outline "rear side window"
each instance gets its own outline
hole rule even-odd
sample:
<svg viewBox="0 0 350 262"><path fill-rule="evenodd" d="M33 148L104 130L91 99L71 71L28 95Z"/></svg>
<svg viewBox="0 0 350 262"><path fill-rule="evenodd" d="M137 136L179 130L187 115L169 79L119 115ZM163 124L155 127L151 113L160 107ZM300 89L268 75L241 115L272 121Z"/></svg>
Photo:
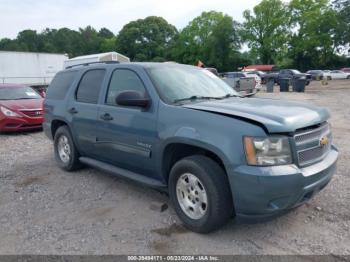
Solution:
<svg viewBox="0 0 350 262"><path fill-rule="evenodd" d="M67 72L61 72L57 74L51 82L47 91L46 99L55 99L60 100L64 99L65 96L74 80L76 75L76 71L69 71Z"/></svg>
<svg viewBox="0 0 350 262"><path fill-rule="evenodd" d="M105 70L101 69L96 69L94 70L90 70L85 73L80 81L77 91L76 96L77 101L86 103L90 103L95 104L97 103L102 84L105 74Z"/></svg>

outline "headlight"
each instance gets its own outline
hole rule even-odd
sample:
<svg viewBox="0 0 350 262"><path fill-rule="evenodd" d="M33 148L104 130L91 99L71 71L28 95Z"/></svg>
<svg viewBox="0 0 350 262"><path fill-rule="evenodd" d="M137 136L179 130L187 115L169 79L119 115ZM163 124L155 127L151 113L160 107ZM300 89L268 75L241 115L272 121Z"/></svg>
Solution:
<svg viewBox="0 0 350 262"><path fill-rule="evenodd" d="M249 165L267 166L274 165L283 165L292 163L292 159L289 141L287 137L275 136L269 137L244 137L244 143L247 161Z"/></svg>
<svg viewBox="0 0 350 262"><path fill-rule="evenodd" d="M0 109L2 113L6 116L13 117L20 117L20 115L16 113L5 107L0 106Z"/></svg>

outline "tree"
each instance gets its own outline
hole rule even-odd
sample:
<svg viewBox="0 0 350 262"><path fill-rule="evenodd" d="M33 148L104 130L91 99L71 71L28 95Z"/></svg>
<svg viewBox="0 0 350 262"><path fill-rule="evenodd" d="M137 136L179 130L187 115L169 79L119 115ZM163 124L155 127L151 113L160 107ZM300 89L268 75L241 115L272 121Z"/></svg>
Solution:
<svg viewBox="0 0 350 262"><path fill-rule="evenodd" d="M337 24L335 37L338 44L339 44L338 51L345 54L346 55L350 55L350 0L334 0L333 3L335 9L337 13L338 22Z"/></svg>
<svg viewBox="0 0 350 262"><path fill-rule="evenodd" d="M112 33L109 29L105 28L101 28L99 32L98 31L98 36L102 38L109 39L113 38L114 37L115 37L113 33L113 31Z"/></svg>
<svg viewBox="0 0 350 262"><path fill-rule="evenodd" d="M36 52L42 49L43 45L43 42L41 37L37 33L35 30L24 30L19 33L17 37L17 41L25 50L23 51L29 51Z"/></svg>
<svg viewBox="0 0 350 262"><path fill-rule="evenodd" d="M176 28L161 17L149 16L149 17L131 22L125 25L119 33L117 39L117 51L127 56L133 60L140 61L151 61L157 57L168 59L170 55L170 50L173 44L174 39L178 33Z"/></svg>
<svg viewBox="0 0 350 262"><path fill-rule="evenodd" d="M102 42L102 38L101 38L96 30L90 26L85 27L87 28L80 28L79 30L81 37L81 47L83 54L92 54L99 50Z"/></svg>
<svg viewBox="0 0 350 262"><path fill-rule="evenodd" d="M240 49L240 40L238 34L238 30L239 24L231 19L233 18L220 12L211 11L209 12L204 12L199 16L194 19L180 32L173 50L173 55L174 59L180 62L188 64L195 64L199 60L203 61L206 66L212 66L218 68L220 71L232 69L232 58L236 55L234 51Z"/></svg>
<svg viewBox="0 0 350 262"><path fill-rule="evenodd" d="M256 55L263 64L273 64L281 60L286 53L287 48L286 46L289 30L290 18L287 7L281 0L263 0L253 8L253 13L249 10L245 10L243 14L244 20L241 33L242 37L251 49L252 53Z"/></svg>
<svg viewBox="0 0 350 262"><path fill-rule="evenodd" d="M12 40L8 38L4 38L0 40L0 50L11 51L22 51L24 48L21 47L16 40Z"/></svg>
<svg viewBox="0 0 350 262"><path fill-rule="evenodd" d="M62 28L58 30L53 30L50 32L50 36L51 40L55 47L58 53L66 53L71 57L72 57L85 54L84 53L82 49L82 43L83 41L79 32L66 28Z"/></svg>
<svg viewBox="0 0 350 262"><path fill-rule="evenodd" d="M117 50L116 43L116 37L111 37L113 38L105 38L103 39L99 49L99 51L103 53L106 52L111 52Z"/></svg>
<svg viewBox="0 0 350 262"><path fill-rule="evenodd" d="M328 65L336 50L336 29L338 21L336 13L331 7L326 0L292 0L290 3L291 18L291 23L293 27L293 31L290 42L290 50L289 55L293 62L293 66L299 69L304 70L312 68L324 67Z"/></svg>

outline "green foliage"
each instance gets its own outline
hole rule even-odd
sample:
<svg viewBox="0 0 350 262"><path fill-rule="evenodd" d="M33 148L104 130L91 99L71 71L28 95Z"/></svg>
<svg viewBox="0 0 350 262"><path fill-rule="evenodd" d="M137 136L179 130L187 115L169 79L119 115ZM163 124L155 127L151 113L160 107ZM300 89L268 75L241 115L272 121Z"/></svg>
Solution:
<svg viewBox="0 0 350 262"><path fill-rule="evenodd" d="M110 39L114 37L113 31L112 33L109 29L105 28L101 28L99 32L98 31L98 36L105 39Z"/></svg>
<svg viewBox="0 0 350 262"><path fill-rule="evenodd" d="M215 67L220 71L231 71L247 65L260 63L275 64L282 68L293 67L301 70L344 67L349 66L350 36L350 0L320 0L263 0L251 10L244 11L243 16L244 20L242 24L237 23L231 16L215 11L205 12L191 21L179 33L176 28L161 17L152 16L129 22L116 36L108 28L101 28L98 32L90 26L75 31L67 28L55 29L46 29L39 33L34 30L26 30L19 32L16 39L0 38L0 50L60 53L67 53L70 57L103 52L116 51L126 55L134 61L175 61L188 64L195 64L200 60L208 67ZM250 48L245 53L241 51L242 46Z"/></svg>
<svg viewBox="0 0 350 262"><path fill-rule="evenodd" d="M338 44L338 51L346 55L350 55L350 0L334 0L333 3L335 9L338 15L337 14L338 17L336 29L335 38Z"/></svg>
<svg viewBox="0 0 350 262"><path fill-rule="evenodd" d="M116 37L107 29L102 29L98 32L90 26L85 28L81 28L77 31L66 28L62 28L58 30L54 29L46 29L42 32L38 34L36 31L28 30L21 31L18 35L16 39L12 40L8 39L4 39L0 40L0 50L17 51L43 52L54 53L67 53L70 57L101 52L114 51L116 47Z"/></svg>
<svg viewBox="0 0 350 262"><path fill-rule="evenodd" d="M335 50L335 40L334 35L337 24L337 16L335 11L330 6L327 0L292 0L290 3L292 25L298 30L292 33L290 44L290 57L293 61L294 67L304 70L310 68L324 67L330 62Z"/></svg>
<svg viewBox="0 0 350 262"><path fill-rule="evenodd" d="M117 41L117 50L133 60L140 61L151 61L155 58L160 59L158 58L168 59L170 54L170 50L173 44L173 42L178 32L174 26L169 24L166 20L160 17L152 16L134 21L133 21L125 25L119 33Z"/></svg>
<svg viewBox="0 0 350 262"><path fill-rule="evenodd" d="M251 49L252 53L256 55L263 64L273 64L283 59L286 53L287 47L287 42L290 22L290 18L286 4L279 0L262 0L258 5L253 8L253 13L249 10L245 10L243 14L245 20L243 26L241 33L242 37Z"/></svg>
<svg viewBox="0 0 350 262"><path fill-rule="evenodd" d="M173 50L173 58L177 61L188 64L195 64L199 60L203 61L206 66L213 66L221 70L227 70L232 69L232 58L237 55L235 53L240 47L240 40L238 34L239 23L233 21L232 17L223 14L219 12L212 11L210 12L204 12L189 23L180 33Z"/></svg>

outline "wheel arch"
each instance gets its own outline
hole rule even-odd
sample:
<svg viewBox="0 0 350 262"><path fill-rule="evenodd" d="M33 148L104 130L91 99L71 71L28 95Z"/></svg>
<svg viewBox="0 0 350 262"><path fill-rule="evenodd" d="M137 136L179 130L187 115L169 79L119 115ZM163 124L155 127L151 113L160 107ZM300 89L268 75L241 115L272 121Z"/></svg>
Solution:
<svg viewBox="0 0 350 262"><path fill-rule="evenodd" d="M168 179L170 171L173 165L179 160L185 157L193 155L203 155L208 157L215 161L219 166L223 168L224 172L227 174L228 165L228 161L224 155L222 151L210 145L201 143L194 141L188 141L180 139L178 140L173 140L168 142L163 148L161 156L162 156L161 163L161 173L163 178L166 183L168 183Z"/></svg>
<svg viewBox="0 0 350 262"><path fill-rule="evenodd" d="M53 139L55 136L56 131L62 126L67 126L69 129L69 127L68 123L63 120L59 119L54 119L53 121L52 119L51 126L51 134Z"/></svg>

